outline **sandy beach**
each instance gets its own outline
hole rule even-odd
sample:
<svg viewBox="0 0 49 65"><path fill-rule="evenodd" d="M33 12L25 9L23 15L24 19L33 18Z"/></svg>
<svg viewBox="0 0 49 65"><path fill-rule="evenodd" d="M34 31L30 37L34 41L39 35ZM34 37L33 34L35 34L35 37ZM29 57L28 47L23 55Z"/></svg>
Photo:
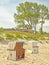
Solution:
<svg viewBox="0 0 49 65"><path fill-rule="evenodd" d="M40 42L39 47L39 53L37 54L32 54L31 52L31 45L28 45L28 43L25 47L25 58L20 60L15 61L11 60L8 59L8 53L9 55L7 48L8 50L8 44L0 44L0 65L49 65L49 44L48 44L44 42L42 45ZM29 49L30 51L28 51Z"/></svg>

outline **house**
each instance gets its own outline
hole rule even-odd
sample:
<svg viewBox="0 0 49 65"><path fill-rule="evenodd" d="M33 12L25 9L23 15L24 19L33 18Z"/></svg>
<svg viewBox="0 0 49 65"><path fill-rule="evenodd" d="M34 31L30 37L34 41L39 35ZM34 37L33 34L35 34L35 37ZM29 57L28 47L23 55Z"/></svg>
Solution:
<svg viewBox="0 0 49 65"><path fill-rule="evenodd" d="M23 48L24 44L24 42L22 41L11 41L13 42L9 42L8 47L9 47L8 50L9 52L8 59L15 60L20 59L25 57L25 49Z"/></svg>

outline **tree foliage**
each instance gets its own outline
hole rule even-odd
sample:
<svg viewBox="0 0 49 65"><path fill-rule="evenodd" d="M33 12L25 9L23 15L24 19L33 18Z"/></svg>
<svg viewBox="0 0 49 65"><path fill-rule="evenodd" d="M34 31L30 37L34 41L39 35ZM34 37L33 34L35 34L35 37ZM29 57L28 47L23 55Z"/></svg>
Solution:
<svg viewBox="0 0 49 65"><path fill-rule="evenodd" d="M40 3L39 7L40 7L39 13L40 11L40 16L41 22L40 20L41 26L41 34L43 31L42 32L43 25L45 23L45 19L48 19L48 9L45 5L41 5Z"/></svg>
<svg viewBox="0 0 49 65"><path fill-rule="evenodd" d="M26 28L24 29L30 29L34 28L34 29L36 33L36 26L39 22L40 18L41 19L40 24L41 22L41 32L42 30L42 29L45 19L49 18L48 12L48 8L44 5L39 4L31 2L23 2L25 3L21 3L16 7L17 13L14 14L15 21L18 25L16 26L19 28L24 28L22 29Z"/></svg>

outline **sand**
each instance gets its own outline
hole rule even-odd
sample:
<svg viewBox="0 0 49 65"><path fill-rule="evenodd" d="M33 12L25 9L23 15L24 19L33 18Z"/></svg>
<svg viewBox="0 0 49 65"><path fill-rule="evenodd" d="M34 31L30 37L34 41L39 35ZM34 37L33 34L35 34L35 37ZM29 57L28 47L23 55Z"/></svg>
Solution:
<svg viewBox="0 0 49 65"><path fill-rule="evenodd" d="M49 44L45 43L43 44L39 44L39 53L37 54L32 54L31 51L31 47L28 46L32 46L27 44L25 48L25 58L20 60L15 61L11 60L8 59L8 52L7 48L8 50L8 45L4 44L0 44L0 65L49 65ZM28 52L28 50L29 50L29 51Z"/></svg>

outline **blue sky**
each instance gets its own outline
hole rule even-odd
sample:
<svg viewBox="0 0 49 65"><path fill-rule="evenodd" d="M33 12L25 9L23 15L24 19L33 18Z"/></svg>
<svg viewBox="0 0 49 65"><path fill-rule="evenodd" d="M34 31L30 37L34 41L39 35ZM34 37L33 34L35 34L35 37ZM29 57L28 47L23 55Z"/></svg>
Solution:
<svg viewBox="0 0 49 65"><path fill-rule="evenodd" d="M16 24L14 22L14 17L13 16L16 11L16 7L19 3L27 1L36 2L39 4L42 3L40 4L45 4L49 9L49 0L0 0L0 27L9 28L16 27ZM47 22L46 25L49 25Z"/></svg>

